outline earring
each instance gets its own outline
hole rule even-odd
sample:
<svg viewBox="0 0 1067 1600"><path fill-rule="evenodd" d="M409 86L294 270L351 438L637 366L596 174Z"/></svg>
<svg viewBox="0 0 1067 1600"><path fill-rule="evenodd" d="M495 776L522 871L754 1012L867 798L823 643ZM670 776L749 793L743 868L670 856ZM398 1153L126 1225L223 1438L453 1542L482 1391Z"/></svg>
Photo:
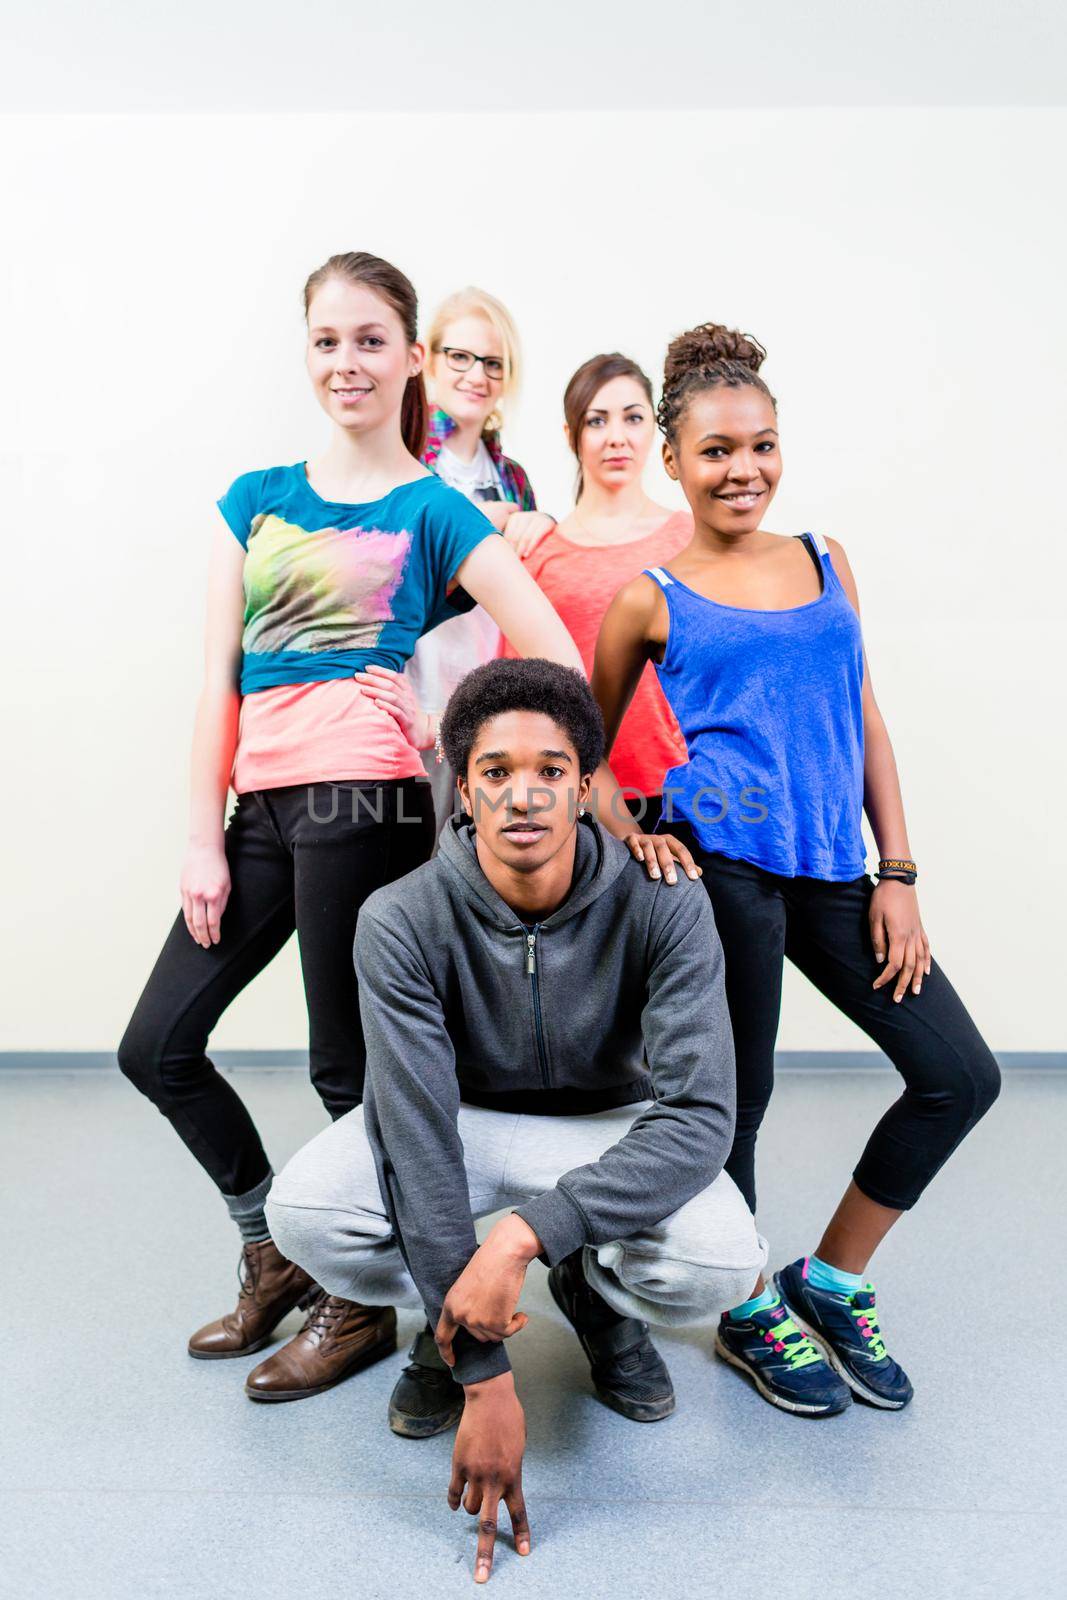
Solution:
<svg viewBox="0 0 1067 1600"><path fill-rule="evenodd" d="M579 806L577 813L578 817L583 817L585 813L585 806Z"/></svg>

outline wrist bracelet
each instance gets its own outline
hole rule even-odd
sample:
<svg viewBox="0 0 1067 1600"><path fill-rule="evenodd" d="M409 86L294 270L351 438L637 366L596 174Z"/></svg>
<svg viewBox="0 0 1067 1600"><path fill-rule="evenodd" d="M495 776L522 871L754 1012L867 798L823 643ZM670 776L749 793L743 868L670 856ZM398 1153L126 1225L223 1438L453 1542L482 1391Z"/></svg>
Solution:
<svg viewBox="0 0 1067 1600"><path fill-rule="evenodd" d="M435 764L440 765L444 762L445 754L441 736L440 716L436 716L436 720L434 744L433 744Z"/></svg>
<svg viewBox="0 0 1067 1600"><path fill-rule="evenodd" d="M911 886L917 882L917 868L914 861L901 858L886 858L879 861L878 870L878 876L879 880L901 881Z"/></svg>

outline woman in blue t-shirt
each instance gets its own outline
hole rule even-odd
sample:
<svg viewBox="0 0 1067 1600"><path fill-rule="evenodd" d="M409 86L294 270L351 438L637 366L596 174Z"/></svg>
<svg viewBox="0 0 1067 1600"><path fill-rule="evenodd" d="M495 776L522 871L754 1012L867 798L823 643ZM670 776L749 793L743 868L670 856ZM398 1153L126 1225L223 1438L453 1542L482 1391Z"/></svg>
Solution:
<svg viewBox="0 0 1067 1600"><path fill-rule="evenodd" d="M716 1352L750 1376L768 1401L801 1415L825 1415L843 1409L853 1393L875 1406L899 1410L913 1395L907 1376L885 1350L866 1269L876 1247L992 1103L1000 1087L997 1064L931 953L920 915L895 759L866 668L855 582L841 546L814 534L785 538L760 527L782 473L775 401L758 371L765 351L752 339L710 323L682 335L669 346L659 412L667 470L682 486L695 518L694 539L670 563L640 576L620 591L604 619L592 679L611 743L645 663L651 658L686 741L689 760L664 778L664 817L702 865L726 959L726 987L736 1048L738 1104L735 1143L726 1167L754 1211L756 1134L770 1098L784 956L877 1042L904 1078L904 1092L877 1125L815 1253L787 1267L720 1322ZM881 856L876 884L867 876L860 817L865 810Z"/></svg>
<svg viewBox="0 0 1067 1600"><path fill-rule="evenodd" d="M181 877L181 908L119 1047L121 1069L166 1117L219 1188L243 1238L242 1288L236 1309L193 1334L189 1353L204 1360L240 1356L263 1347L283 1316L316 1288L274 1248L262 1213L272 1170L249 1110L205 1054L209 1035L223 1011L297 931L308 1011L311 1080L335 1119L360 1103L365 1063L352 954L357 912L368 894L427 860L435 838L429 788L396 679L422 632L478 602L521 650L581 669L579 653L547 600L478 508L421 464L427 420L414 289L398 269L369 254L335 255L309 278L305 291L308 374L332 428L328 447L317 460L245 474L222 496L211 560L207 613L206 666L193 737L189 840ZM395 1314L319 1294L301 1336L250 1375L251 1396L276 1401L317 1392L395 1347ZM238 804L224 828L227 792L232 783Z"/></svg>

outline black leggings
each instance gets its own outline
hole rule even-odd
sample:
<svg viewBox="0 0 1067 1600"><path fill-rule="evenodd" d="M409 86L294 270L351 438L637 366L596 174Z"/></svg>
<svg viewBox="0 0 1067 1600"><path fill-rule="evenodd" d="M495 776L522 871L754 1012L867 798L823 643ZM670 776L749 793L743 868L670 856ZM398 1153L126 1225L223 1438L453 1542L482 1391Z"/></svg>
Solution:
<svg viewBox="0 0 1067 1600"><path fill-rule="evenodd" d="M893 1209L908 1209L997 1097L1000 1081L998 1065L936 961L916 997L909 990L898 1005L892 1000L893 983L877 991L870 987L882 968L875 958L867 915L874 884L866 875L846 883L782 877L701 849L688 825L676 822L671 829L687 844L702 867L725 957L725 986L735 1044L738 1105L735 1139L726 1167L752 1209L756 1209L754 1166L756 1137L771 1096L784 956L788 958L814 985L877 1043L904 1079L904 1091L875 1127L854 1171L854 1182L868 1198Z"/></svg>
<svg viewBox="0 0 1067 1600"><path fill-rule="evenodd" d="M366 1059L352 957L357 913L369 894L428 860L435 840L429 784L413 779L385 784L327 783L264 790L240 795L224 837L232 890L221 921L221 943L205 949L194 941L178 914L119 1047L120 1069L162 1112L224 1194L240 1195L257 1186L271 1170L260 1137L242 1100L205 1054L209 1035L225 1008L276 955L296 928L308 1011L310 1075L328 1113L335 1119L361 1103Z"/></svg>

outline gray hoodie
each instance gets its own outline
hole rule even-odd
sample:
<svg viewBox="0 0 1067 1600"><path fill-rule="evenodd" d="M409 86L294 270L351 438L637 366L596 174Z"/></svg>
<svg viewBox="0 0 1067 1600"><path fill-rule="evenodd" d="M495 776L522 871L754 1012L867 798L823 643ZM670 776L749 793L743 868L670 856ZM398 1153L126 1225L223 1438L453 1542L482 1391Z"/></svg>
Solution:
<svg viewBox="0 0 1067 1600"><path fill-rule="evenodd" d="M704 885L680 875L676 886L652 880L624 846L588 816L579 822L572 892L553 914L529 929L492 888L476 857L473 824L456 818L446 827L435 859L369 897L359 915L354 949L367 1054L366 1124L387 1209L407 1265L435 1325L446 1294L477 1248L456 1118L461 1101L513 1111L574 1115L655 1098L622 1139L598 1160L563 1174L555 1187L519 1208L553 1265L578 1247L627 1237L667 1217L717 1177L731 1146L734 1122L734 1056L723 982L723 955ZM481 1344L463 1331L456 1342L456 1380L471 1384L504 1371L510 1365L503 1344Z"/></svg>

